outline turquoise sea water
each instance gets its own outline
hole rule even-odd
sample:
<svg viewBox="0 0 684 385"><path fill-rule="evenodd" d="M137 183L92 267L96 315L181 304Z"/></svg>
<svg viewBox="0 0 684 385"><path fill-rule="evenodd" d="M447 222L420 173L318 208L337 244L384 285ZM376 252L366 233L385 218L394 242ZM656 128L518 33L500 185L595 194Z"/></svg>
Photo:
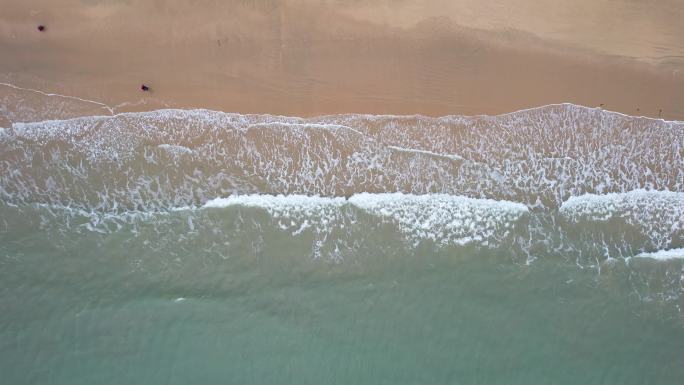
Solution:
<svg viewBox="0 0 684 385"><path fill-rule="evenodd" d="M0 384L681 384L684 374L684 131L682 123L636 118L570 105L558 105L495 117L388 117L347 115L307 119L172 110L56 121L16 122L0 131Z"/></svg>

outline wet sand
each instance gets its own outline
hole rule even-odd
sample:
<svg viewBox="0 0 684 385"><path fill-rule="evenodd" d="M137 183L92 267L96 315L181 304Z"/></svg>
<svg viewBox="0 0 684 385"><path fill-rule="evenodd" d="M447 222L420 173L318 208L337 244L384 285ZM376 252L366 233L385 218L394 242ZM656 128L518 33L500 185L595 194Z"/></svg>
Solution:
<svg viewBox="0 0 684 385"><path fill-rule="evenodd" d="M603 107L632 115L660 116L684 121L684 29L678 21L684 16L684 6L671 1L648 4L626 1L548 1L544 7L533 1L489 2L486 6L471 0L422 2L417 0L360 2L352 1L203 1L11 0L0 14L0 82L103 102L119 111L134 111L165 107L198 107L242 113L264 113L305 116L339 113L405 114L443 115L450 114L496 114L541 105L564 102ZM149 85L153 92L143 93L139 89L141 82ZM47 26L45 33L36 31L39 23Z"/></svg>

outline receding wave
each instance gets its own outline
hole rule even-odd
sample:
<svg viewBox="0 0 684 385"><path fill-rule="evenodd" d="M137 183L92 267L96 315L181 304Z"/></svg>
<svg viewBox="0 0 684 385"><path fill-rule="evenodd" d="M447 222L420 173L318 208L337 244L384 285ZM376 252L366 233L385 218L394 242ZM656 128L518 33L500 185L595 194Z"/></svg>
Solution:
<svg viewBox="0 0 684 385"><path fill-rule="evenodd" d="M347 262L366 254L410 252L419 248L505 254L519 263L556 259L585 268L607 269L620 259L631 269L653 269L644 261L677 255L684 246L684 124L624 115L565 103L497 116L460 117L340 115L311 118L232 114L205 110L168 110L10 124L0 134L0 250L34 231L43 232L54 247L67 251L76 238L92 239L98 245L117 239L167 255L176 255L177 248L229 258L232 253L270 249L277 254L283 242L313 259ZM684 291L676 265L682 260L672 256L668 268L669 295Z"/></svg>
<svg viewBox="0 0 684 385"><path fill-rule="evenodd" d="M171 110L13 124L0 137L0 197L7 203L46 203L104 210L151 210L182 206L200 206L213 198L235 194L297 194L330 196L349 196L359 193L445 194L519 202L536 209L559 207L566 199L583 194L603 194L641 189L684 191L684 123L626 116L597 109L565 104L549 106L495 117L448 117L341 115L305 119L265 115L242 115L203 110Z"/></svg>

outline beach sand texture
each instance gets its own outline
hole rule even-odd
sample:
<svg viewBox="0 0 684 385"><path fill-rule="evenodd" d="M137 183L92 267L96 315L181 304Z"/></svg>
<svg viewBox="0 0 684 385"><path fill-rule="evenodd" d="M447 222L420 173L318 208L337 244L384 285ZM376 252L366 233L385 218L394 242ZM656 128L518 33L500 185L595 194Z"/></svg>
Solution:
<svg viewBox="0 0 684 385"><path fill-rule="evenodd" d="M49 0L5 1L0 16L0 82L103 102L119 111L136 111L167 107L182 108L198 107L244 113L265 113L307 116L336 113L409 114L441 115L452 114L496 114L544 104L566 102L609 109L633 115L659 117L684 120L684 4L678 1L581 0L577 1L443 1L317 1L233 0L227 1ZM144 94L139 90L141 82L150 85L152 92ZM44 32L36 31L39 24L47 26Z"/></svg>

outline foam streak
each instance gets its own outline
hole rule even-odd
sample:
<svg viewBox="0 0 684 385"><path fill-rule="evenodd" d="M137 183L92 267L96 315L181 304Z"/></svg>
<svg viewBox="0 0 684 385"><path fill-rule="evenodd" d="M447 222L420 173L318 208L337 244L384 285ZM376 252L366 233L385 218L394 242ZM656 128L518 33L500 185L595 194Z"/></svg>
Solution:
<svg viewBox="0 0 684 385"><path fill-rule="evenodd" d="M52 97L59 97L98 105L102 108L107 110L111 115L115 115L115 109L104 103L87 99L66 95L54 93L49 93L39 90L28 88L21 87L8 83L0 82L0 85L6 86L14 89L19 90L27 91L37 93L45 96Z"/></svg>

